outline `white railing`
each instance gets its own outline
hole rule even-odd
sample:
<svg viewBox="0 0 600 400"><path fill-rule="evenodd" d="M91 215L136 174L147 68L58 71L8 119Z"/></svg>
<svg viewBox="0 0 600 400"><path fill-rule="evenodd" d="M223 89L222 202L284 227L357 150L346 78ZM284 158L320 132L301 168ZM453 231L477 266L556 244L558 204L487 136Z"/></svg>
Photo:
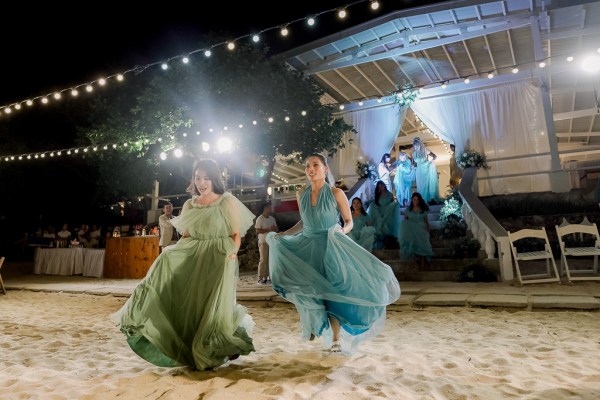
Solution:
<svg viewBox="0 0 600 400"><path fill-rule="evenodd" d="M501 281L509 281L514 279L511 250L507 232L495 218L481 201L478 196L477 175L477 170L474 166L469 168L465 168L459 188L459 193L463 201L462 210L463 217L474 238L478 240L482 249L484 249L488 259L494 259L497 253L500 269Z"/></svg>

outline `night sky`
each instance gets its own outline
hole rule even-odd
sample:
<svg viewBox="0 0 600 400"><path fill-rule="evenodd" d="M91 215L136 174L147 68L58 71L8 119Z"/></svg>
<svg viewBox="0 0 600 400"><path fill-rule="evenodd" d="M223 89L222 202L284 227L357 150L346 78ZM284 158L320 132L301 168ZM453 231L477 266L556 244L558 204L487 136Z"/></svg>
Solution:
<svg viewBox="0 0 600 400"><path fill-rule="evenodd" d="M333 12L322 15L317 21L317 27L307 28L304 21L291 24L291 36L283 40L275 30L262 36L262 41L268 45L273 53L287 50L399 9L419 6L437 1L402 1L382 0L379 12L371 12L367 2L319 1L281 2L281 7L274 7L272 2L211 2L212 11L202 10L208 3L187 4L166 2L153 8L138 2L138 9L121 2L88 3L74 7L58 6L54 3L33 4L22 2L3 10L4 23L0 25L2 60L0 64L0 106L46 94L131 68L159 61L203 47L199 42L202 36L211 32L229 33L234 37L281 25L291 21L348 4L349 17L342 21L337 20ZM100 214L88 208L94 188L93 178L88 175L83 161L32 161L20 163L19 173L6 174L6 166L0 162L0 187L11 187L0 198L0 249L35 226L53 224L59 227L63 221L74 225L100 223ZM53 114L57 107L36 105L34 110L16 112L10 116L10 125L3 114L0 118L0 155L16 153L10 146L11 138L24 139L28 151L40 151L75 146L73 131L64 120ZM89 7L98 7L90 12Z"/></svg>

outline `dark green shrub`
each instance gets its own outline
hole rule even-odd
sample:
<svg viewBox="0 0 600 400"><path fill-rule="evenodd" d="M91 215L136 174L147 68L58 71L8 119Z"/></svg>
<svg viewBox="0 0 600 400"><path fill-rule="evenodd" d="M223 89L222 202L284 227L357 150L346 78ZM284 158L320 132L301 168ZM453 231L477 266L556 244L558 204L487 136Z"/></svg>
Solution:
<svg viewBox="0 0 600 400"><path fill-rule="evenodd" d="M469 258L476 258L477 254L481 247L479 241L475 239L466 237L457 240L454 245L454 247L452 250L452 258L458 259Z"/></svg>

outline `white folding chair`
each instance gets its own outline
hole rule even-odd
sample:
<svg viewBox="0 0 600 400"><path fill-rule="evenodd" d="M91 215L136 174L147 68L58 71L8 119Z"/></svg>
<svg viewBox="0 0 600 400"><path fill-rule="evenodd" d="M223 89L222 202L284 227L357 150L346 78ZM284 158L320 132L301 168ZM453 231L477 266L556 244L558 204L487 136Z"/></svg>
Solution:
<svg viewBox="0 0 600 400"><path fill-rule="evenodd" d="M1 275L0 276L0 291L2 291L2 293L6 295L6 292ZM0 257L0 271L1 269L1 268L5 259L5 257Z"/></svg>
<svg viewBox="0 0 600 400"><path fill-rule="evenodd" d="M554 282L561 282L545 229L523 229L513 233L508 232L512 255L515 262L516 271L518 279L521 284L531 283ZM538 251L518 252L515 242L526 238L538 239L537 242L544 242L544 249ZM545 271L540 271L540 267L532 268L535 272L524 275L521 269L524 266L519 264L520 260L524 265L523 261L533 261L536 260L546 260L546 266ZM535 263L526 263L530 265Z"/></svg>
<svg viewBox="0 0 600 400"><path fill-rule="evenodd" d="M561 260L560 267L561 273L566 274L568 281L579 280L600 280L600 276L598 276L598 257L600 254L600 237L596 224L587 225L589 224L574 224L555 226L559 242L561 253ZM593 264L585 266L582 268L569 267L567 257L593 257ZM593 245L587 245L583 242L584 234L591 235L591 240L593 240ZM573 246L565 240L572 234L579 234L571 236L574 241L583 246ZM577 263L585 265L585 261Z"/></svg>

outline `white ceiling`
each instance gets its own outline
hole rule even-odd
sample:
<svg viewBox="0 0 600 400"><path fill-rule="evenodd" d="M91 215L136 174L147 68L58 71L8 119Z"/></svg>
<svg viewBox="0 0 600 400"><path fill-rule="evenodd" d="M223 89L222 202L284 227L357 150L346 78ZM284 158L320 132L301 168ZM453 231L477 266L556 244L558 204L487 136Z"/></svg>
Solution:
<svg viewBox="0 0 600 400"><path fill-rule="evenodd" d="M572 161L600 160L600 111L598 101L600 86L600 71L592 75L581 70L581 61L586 54L595 53L600 46L600 1L514 0L492 1L461 0L397 11L294 49L280 55L290 66L311 76L326 89L328 102L346 104L346 110L360 107L377 106L374 99L385 98L404 85L423 89L423 96L438 96L495 84L526 79L536 79L549 85L556 142L562 163ZM410 109L397 143L409 144L414 136L425 132ZM429 146L440 144L433 136L425 135ZM540 71L539 61L545 61L546 67ZM468 86L463 81L467 77L472 81ZM575 57L574 61L568 63L567 56ZM512 73L515 66L519 68L519 73ZM488 79L488 73L494 73L494 78Z"/></svg>

